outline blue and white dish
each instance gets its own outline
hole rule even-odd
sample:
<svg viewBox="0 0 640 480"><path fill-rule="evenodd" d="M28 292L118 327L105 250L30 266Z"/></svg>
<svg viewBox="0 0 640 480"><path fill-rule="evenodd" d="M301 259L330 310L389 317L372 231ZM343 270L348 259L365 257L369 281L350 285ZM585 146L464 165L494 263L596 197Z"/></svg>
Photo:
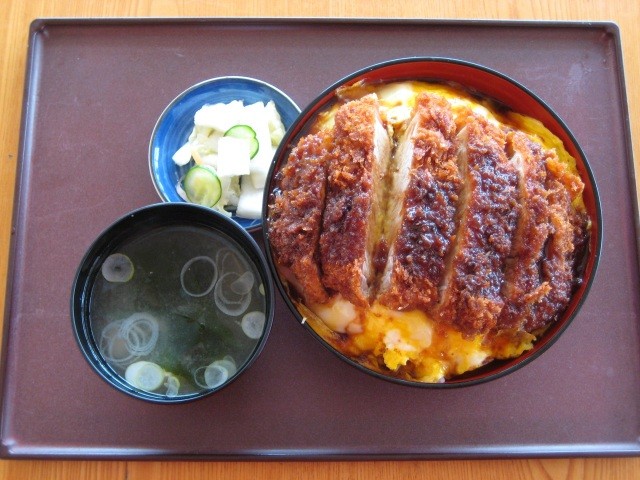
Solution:
<svg viewBox="0 0 640 480"><path fill-rule="evenodd" d="M248 104L273 100L280 115L285 128L288 129L298 117L300 109L292 99L279 89L263 81L251 78L238 76L228 76L206 80L192 86L177 96L165 109L160 116L152 132L148 153L150 172L156 190L163 202L186 202L177 192L176 186L190 167L176 165L172 159L173 154L186 142L194 126L194 115L205 104L228 103L234 100L241 100ZM262 220L241 218L234 215L232 219L249 231L260 227Z"/></svg>

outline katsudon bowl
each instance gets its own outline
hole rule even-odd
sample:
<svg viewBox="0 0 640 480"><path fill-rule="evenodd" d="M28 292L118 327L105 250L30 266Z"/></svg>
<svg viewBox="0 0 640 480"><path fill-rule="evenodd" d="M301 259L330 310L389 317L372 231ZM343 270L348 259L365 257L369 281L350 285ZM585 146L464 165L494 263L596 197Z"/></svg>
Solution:
<svg viewBox="0 0 640 480"><path fill-rule="evenodd" d="M478 384L509 374L537 358L552 345L576 317L595 277L602 240L602 219L596 184L584 153L559 115L529 89L503 74L480 65L448 58L405 58L373 65L351 74L324 90L297 118L277 150L265 190L263 230L267 259L278 287L298 322L329 350L354 367L379 378L404 385L428 388L449 388ZM417 118L432 120L419 126Z"/></svg>

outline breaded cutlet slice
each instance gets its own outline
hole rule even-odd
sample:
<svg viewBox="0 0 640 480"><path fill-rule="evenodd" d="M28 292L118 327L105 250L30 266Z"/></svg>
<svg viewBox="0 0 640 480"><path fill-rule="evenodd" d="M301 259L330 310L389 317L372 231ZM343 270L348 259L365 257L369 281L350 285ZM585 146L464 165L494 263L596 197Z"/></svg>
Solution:
<svg viewBox="0 0 640 480"><path fill-rule="evenodd" d="M482 116L472 113L458 117L459 128L458 139L458 162L463 181L458 209L458 224L455 242L448 256L446 270L441 288L441 300L430 312L434 317L451 324L465 335L472 335L486 332L495 326L504 304L501 294L505 262L510 252L517 214L517 175L515 167L505 153L505 133Z"/></svg>
<svg viewBox="0 0 640 480"><path fill-rule="evenodd" d="M521 328L543 312L535 308L536 304L549 293L552 287L542 276L541 261L544 256L545 246L552 228L550 221L550 211L545 183L547 177L546 160L549 153L523 133L511 131L507 135L506 150L518 172L518 218L510 255L507 261L502 292L505 304L498 320L498 328Z"/></svg>
<svg viewBox="0 0 640 480"><path fill-rule="evenodd" d="M381 232L385 200L384 180L391 153L391 142L380 115L378 100L374 93L342 105L336 113L332 136L334 145L330 157L325 208L320 239L322 279L325 287L339 293L355 305L365 306L369 304L375 277L374 258Z"/></svg>
<svg viewBox="0 0 640 480"><path fill-rule="evenodd" d="M278 175L278 186L269 202L269 215L268 232L274 258L284 277L301 292L307 304L322 303L328 300L329 295L322 283L319 258L319 239L325 200L326 184L327 140L322 134L303 136L289 155L287 162Z"/></svg>
<svg viewBox="0 0 640 480"><path fill-rule="evenodd" d="M586 231L587 219L585 214L575 208L573 204L574 199L583 192L584 185L580 178L569 170L568 166L559 160L555 152L550 152L546 159L547 177L544 185L548 193L550 233L541 262L541 276L543 281L551 284L551 290L536 303L534 314L525 323L525 330L532 331L545 326L555 320L568 304L574 287L576 256L582 249L588 237Z"/></svg>
<svg viewBox="0 0 640 480"><path fill-rule="evenodd" d="M384 238L389 246L389 253L381 279L378 297L379 302L393 309L427 308L438 302L440 286L445 269L445 259L455 233L455 216L461 182L457 161L456 126L451 108L447 101L441 97L429 94L420 94L416 99L416 103L405 131L398 143L393 166Z"/></svg>

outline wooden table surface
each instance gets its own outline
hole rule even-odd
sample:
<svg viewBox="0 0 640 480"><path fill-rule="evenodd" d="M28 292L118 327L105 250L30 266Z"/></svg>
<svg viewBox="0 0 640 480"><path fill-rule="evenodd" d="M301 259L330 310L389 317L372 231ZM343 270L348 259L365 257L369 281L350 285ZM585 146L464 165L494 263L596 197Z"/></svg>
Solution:
<svg viewBox="0 0 640 480"><path fill-rule="evenodd" d="M20 123L29 25L35 17L193 17L197 16L280 17L360 17L559 20L600 20L617 22L621 31L628 99L636 169L640 168L640 87L640 2L636 0L533 0L529 1L453 0L448 2L417 0L406 2L399 0L310 0L304 1L267 0L0 0L0 110L2 117L0 124L0 313L4 307L14 188L18 153ZM426 477L436 479L490 478L495 479L605 479L640 478L640 458L562 458L544 459L456 461L302 462L141 462L119 461L34 461L22 460L0 461L0 480L81 479L122 480L232 478L236 480L262 478L308 479L331 478L349 479L388 478L394 479Z"/></svg>

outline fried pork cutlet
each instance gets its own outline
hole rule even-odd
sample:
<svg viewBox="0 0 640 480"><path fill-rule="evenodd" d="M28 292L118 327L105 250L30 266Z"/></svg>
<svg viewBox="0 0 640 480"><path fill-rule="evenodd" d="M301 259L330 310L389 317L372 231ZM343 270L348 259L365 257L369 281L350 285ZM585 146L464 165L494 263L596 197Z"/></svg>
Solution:
<svg viewBox="0 0 640 480"><path fill-rule="evenodd" d="M380 236L381 222L383 217L385 193L384 180L391 152L390 139L380 116L378 100L374 93L357 100L350 101L339 108L335 116L335 123L332 133L334 146L330 156L326 201L320 243L322 278L325 286L339 293L346 299L356 305L366 306L369 302L375 277L374 258Z"/></svg>
<svg viewBox="0 0 640 480"><path fill-rule="evenodd" d="M511 161L516 165L519 174L518 191L519 204L518 211L518 220L511 251L507 264L502 292L505 304L498 320L498 328L522 328L524 324L532 321L542 313L535 305L552 290L550 283L544 279L540 268L547 240L552 229L550 222L550 208L547 197L546 182L547 175L546 162L549 152L520 132L509 132L507 136L507 154L511 156Z"/></svg>
<svg viewBox="0 0 640 480"><path fill-rule="evenodd" d="M576 254L586 240L586 234L585 230L586 218L573 207L572 203L575 197L581 193L584 185L578 176L569 171L566 165L560 162L554 152L550 152L546 159L547 175L545 186L548 192L550 235L546 245L544 258L542 259L541 274L543 280L552 286L549 292L539 300L535 306L535 314L528 318L525 324L525 330L532 331L548 324L568 305L574 285L574 266L576 262Z"/></svg>
<svg viewBox="0 0 640 480"><path fill-rule="evenodd" d="M270 201L269 212L269 236L274 258L289 282L302 294L306 302L311 304L327 302L329 296L322 283L319 258L319 238L325 201L327 148L326 140L321 134L303 137L289 155L287 163L278 174L279 189L275 191Z"/></svg>
<svg viewBox="0 0 640 480"><path fill-rule="evenodd" d="M277 186L269 200L269 240L279 272L310 307L340 298L364 309L375 301L394 311L421 309L434 323L452 327L466 336L509 330L534 332L556 320L569 303L579 273L581 254L587 246L589 217L577 204L585 186L571 166L530 136L432 93L417 94L412 113L398 132L398 143L394 147L375 93L352 100L331 111L333 124L324 119L294 148L276 180Z"/></svg>
<svg viewBox="0 0 640 480"><path fill-rule="evenodd" d="M438 293L445 267L445 258L455 232L455 215L461 181L457 163L456 126L449 103L441 97L428 94L422 94L417 97L413 113L406 129L397 146L389 196L385 239L390 248L377 299L381 303L393 309L429 308L438 301Z"/></svg>
<svg viewBox="0 0 640 480"><path fill-rule="evenodd" d="M451 323L464 334L470 335L486 332L495 326L504 303L500 293L504 277L503 272L505 261L510 252L513 232L516 226L517 208L517 174L514 165L509 160L504 151L506 141L504 132L481 116L470 114L458 119L462 126L458 135L459 148L458 155L459 166L464 181L458 207L458 227L455 243L451 250L442 286L440 302L430 313L442 321Z"/></svg>

